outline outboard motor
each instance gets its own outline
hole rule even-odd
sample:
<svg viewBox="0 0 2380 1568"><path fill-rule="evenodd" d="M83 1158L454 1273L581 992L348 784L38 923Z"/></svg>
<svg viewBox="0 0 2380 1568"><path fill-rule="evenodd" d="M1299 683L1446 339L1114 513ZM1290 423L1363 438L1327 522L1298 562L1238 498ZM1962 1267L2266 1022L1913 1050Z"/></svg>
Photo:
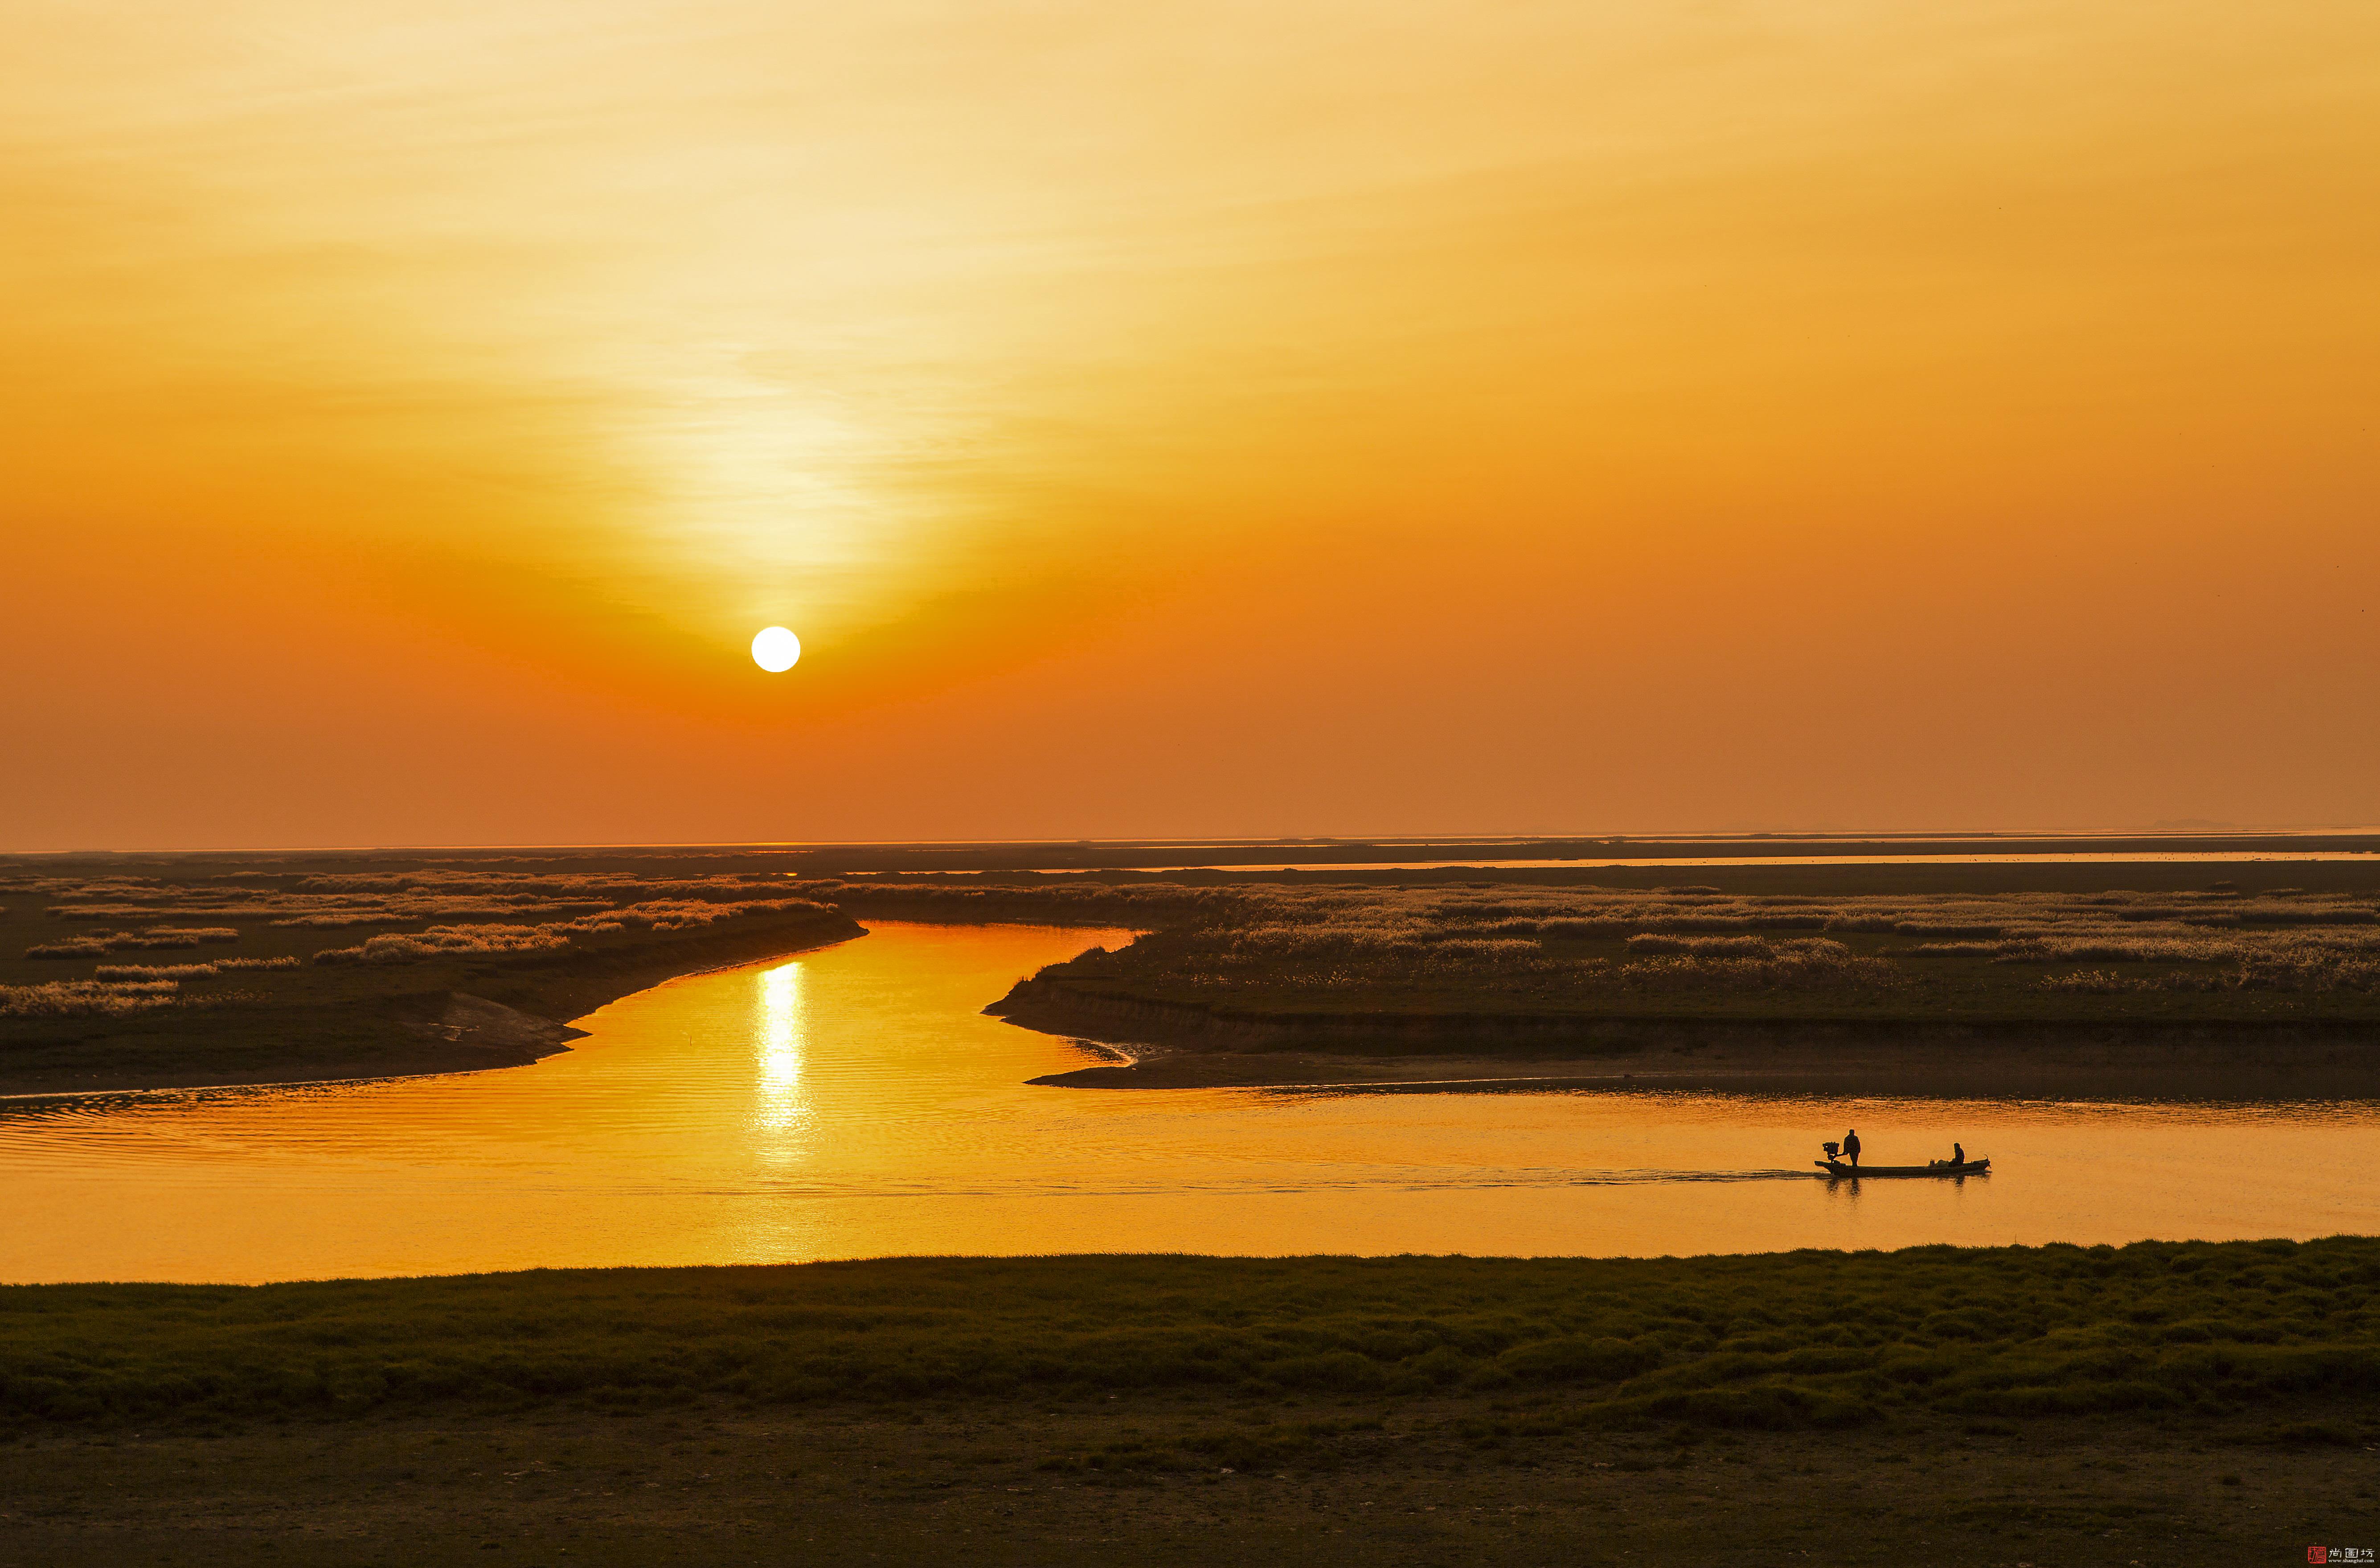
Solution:
<svg viewBox="0 0 2380 1568"><path fill-rule="evenodd" d="M1840 1152L1840 1146L1839 1142L1828 1141L1822 1144L1822 1148L1828 1161L1832 1161L1837 1160Z"/></svg>

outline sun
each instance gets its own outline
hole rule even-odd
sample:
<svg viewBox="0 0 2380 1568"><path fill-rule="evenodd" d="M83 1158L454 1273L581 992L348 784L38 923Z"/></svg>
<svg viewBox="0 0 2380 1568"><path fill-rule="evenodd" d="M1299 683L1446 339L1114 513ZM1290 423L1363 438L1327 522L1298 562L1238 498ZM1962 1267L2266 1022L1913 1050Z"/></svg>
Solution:
<svg viewBox="0 0 2380 1568"><path fill-rule="evenodd" d="M750 650L753 660L761 669L772 673L782 673L791 669L800 658L801 645L795 634L783 626L769 626L759 632L752 640Z"/></svg>

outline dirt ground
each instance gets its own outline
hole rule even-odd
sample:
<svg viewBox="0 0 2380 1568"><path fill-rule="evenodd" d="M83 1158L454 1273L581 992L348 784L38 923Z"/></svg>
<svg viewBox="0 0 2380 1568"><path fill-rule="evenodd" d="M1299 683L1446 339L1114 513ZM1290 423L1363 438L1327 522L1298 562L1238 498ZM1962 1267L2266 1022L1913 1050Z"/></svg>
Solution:
<svg viewBox="0 0 2380 1568"><path fill-rule="evenodd" d="M1526 1410L1467 1400L1379 1408L1337 1400L1267 1404L1125 1396L1062 1405L770 1411L699 1406L625 1416L565 1411L23 1436L0 1447L0 1564L841 1564L912 1563L1691 1564L2095 1565L2223 1568L2306 1562L2308 1546L2380 1546L2380 1451L2357 1441L2380 1404L2292 1412L2296 1440L2266 1413L2211 1426L2188 1421L1907 1421L1840 1434L1575 1432L1531 1439ZM1115 1468L1117 1450L1151 1455L1152 1468Z"/></svg>

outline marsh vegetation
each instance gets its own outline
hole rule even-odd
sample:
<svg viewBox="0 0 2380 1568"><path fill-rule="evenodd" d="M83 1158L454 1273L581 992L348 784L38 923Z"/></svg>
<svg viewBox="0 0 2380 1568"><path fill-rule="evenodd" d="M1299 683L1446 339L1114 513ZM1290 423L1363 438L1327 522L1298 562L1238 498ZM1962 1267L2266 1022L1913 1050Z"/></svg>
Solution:
<svg viewBox="0 0 2380 1568"><path fill-rule="evenodd" d="M514 1561L550 1562L980 1561L1210 1562L1286 1553L1322 1562L1803 1561L1970 1564L2110 1560L2212 1565L2268 1560L2379 1521L2362 1447L2378 1368L2366 1298L2380 1269L2375 1243L2339 1241L1626 1260L1097 1258L906 1260L763 1270L628 1270L257 1287L34 1287L1 1292L0 1506L29 1562L438 1562L495 1547Z"/></svg>
<svg viewBox="0 0 2380 1568"><path fill-rule="evenodd" d="M854 917L1123 926L1147 934L1042 972L1012 1017L1092 1038L1159 1038L1111 1027L1116 1008L1167 1007L1183 1018L1329 1026L1350 1049L1362 1024L1531 1020L2053 1026L2063 1023L2357 1028L2380 1023L2380 890L2366 865L2310 865L2313 888L2274 887L2268 868L2186 887L2106 887L2117 876L2171 884L2177 867L2099 868L2087 886L2068 868L2017 869L2042 886L2006 887L2009 867L1823 867L1714 870L1711 885L1611 885L1653 872L1617 870L1590 882L1402 881L1392 875L1319 883L1292 876L1134 873L1104 878L795 878L788 854L651 852L155 858L0 868L0 1087L54 1088L416 1070L465 1064L433 999L468 993L558 1021L670 974L856 934Z"/></svg>
<svg viewBox="0 0 2380 1568"><path fill-rule="evenodd" d="M605 1001L686 970L790 951L857 934L858 927L769 871L582 857L525 865L499 856L439 865L361 857L187 857L95 868L85 863L0 869L0 1090L150 1086L444 1070L528 1062L536 1052L447 1013L457 993L514 1007L552 1028Z"/></svg>
<svg viewBox="0 0 2380 1568"><path fill-rule="evenodd" d="M1742 895L1702 887L1631 891L1489 887L1463 889L1208 890L1121 952L1094 952L1040 973L1030 993L1039 999L1156 1003L1257 1018L1449 1015L1967 1021L2380 1021L2380 900L2368 893L2240 891Z"/></svg>

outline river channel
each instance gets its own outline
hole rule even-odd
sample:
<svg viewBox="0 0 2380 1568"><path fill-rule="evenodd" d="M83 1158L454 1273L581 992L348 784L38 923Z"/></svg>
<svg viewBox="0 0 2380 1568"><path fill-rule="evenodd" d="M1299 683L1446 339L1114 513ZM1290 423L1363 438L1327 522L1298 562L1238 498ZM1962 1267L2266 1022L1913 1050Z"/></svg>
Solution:
<svg viewBox="0 0 2380 1568"><path fill-rule="evenodd" d="M2247 1106L1812 1099L1661 1092L1372 1093L1342 1089L1084 1090L1028 1086L1026 1079L1099 1060L1093 1049L1006 1025L979 1012L1019 977L1122 931L890 924L829 950L670 981L578 1020L590 1036L533 1068L364 1083L0 1101L0 1180L7 1195L0 1280L248 1281L587 1266L770 1262L892 1255L1084 1252L1647 1254L2322 1234L2380 1230L2380 1106L2360 1101ZM1961 1142L1997 1170L1964 1181L1828 1183L1809 1161L1850 1124L1875 1162L1915 1162Z"/></svg>

